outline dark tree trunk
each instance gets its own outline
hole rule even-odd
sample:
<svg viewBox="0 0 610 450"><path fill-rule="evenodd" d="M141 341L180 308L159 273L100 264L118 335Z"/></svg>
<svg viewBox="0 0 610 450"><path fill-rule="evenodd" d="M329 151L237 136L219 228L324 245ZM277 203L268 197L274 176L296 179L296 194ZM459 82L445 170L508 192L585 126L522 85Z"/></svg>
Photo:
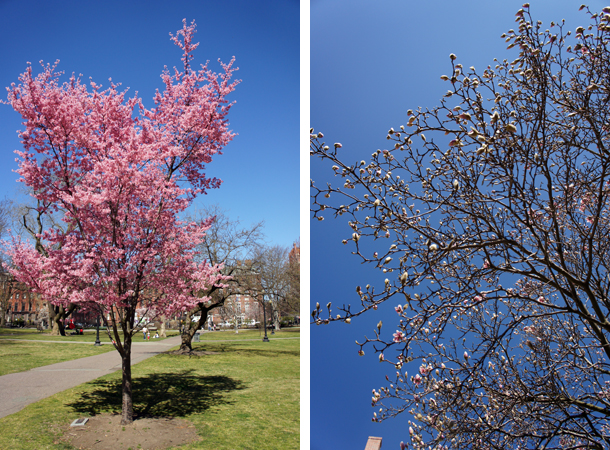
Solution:
<svg viewBox="0 0 610 450"><path fill-rule="evenodd" d="M121 353L122 363L122 410L121 425L127 425L133 423L133 408L132 385L131 362L131 334L126 334L124 339L123 348L123 352Z"/></svg>
<svg viewBox="0 0 610 450"><path fill-rule="evenodd" d="M201 328L201 324L206 324L208 314L208 310L201 304L198 311L193 312L192 314L199 312L201 313L199 321L193 326L191 321L189 320L187 326L186 323L181 338L182 342L178 353L188 354L192 352L192 340L196 332Z"/></svg>
<svg viewBox="0 0 610 450"><path fill-rule="evenodd" d="M70 304L67 310L62 306L56 306L48 302L49 320L52 325L51 335L58 336L58 335L65 336L65 325L64 321L76 309L76 305Z"/></svg>

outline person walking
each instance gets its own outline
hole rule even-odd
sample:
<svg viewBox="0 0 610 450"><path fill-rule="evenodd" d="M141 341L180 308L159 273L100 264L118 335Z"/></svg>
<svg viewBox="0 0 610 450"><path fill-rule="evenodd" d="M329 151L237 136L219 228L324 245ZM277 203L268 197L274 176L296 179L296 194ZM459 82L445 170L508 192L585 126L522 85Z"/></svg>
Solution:
<svg viewBox="0 0 610 450"><path fill-rule="evenodd" d="M146 326L144 326L143 330L142 328L143 335L143 339L146 340L147 335L147 331L148 331Z"/></svg>

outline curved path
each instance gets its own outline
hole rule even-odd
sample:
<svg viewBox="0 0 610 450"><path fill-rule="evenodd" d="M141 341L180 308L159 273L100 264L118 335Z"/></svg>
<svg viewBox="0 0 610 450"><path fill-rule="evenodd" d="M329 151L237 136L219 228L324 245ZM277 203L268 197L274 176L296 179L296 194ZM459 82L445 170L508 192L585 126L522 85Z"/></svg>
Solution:
<svg viewBox="0 0 610 450"><path fill-rule="evenodd" d="M121 359L118 351L111 351L102 354L39 367L27 371L0 376L0 418L18 412L27 405L68 389L121 369ZM140 342L134 341L132 345L132 365L163 352L180 344L181 340L180 335L159 341Z"/></svg>

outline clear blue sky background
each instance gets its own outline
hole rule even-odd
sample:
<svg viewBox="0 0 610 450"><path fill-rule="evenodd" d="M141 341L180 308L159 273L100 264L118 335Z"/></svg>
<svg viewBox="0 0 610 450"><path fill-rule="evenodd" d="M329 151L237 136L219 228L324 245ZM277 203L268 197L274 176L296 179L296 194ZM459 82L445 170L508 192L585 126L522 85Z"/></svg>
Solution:
<svg viewBox="0 0 610 450"><path fill-rule="evenodd" d="M517 26L514 15L524 2L479 0L460 1L350 0L311 0L311 126L324 133L327 144L342 142L342 155L350 163L369 159L374 150L387 148L387 129L406 124L407 109L436 106L448 87L439 77L451 70L449 54L454 52L465 68L474 66L479 70L494 63L493 58L514 60L517 52L507 50L501 34ZM368 436L383 437L383 449L398 449L400 441L408 438L407 414L380 424L372 423L371 391L385 385L384 376L390 372L388 365L380 363L371 348L360 358L354 340L363 340L364 335L372 336L377 322L383 320L385 333L393 333L397 318L391 303L384 308L352 320L351 324L336 323L311 328L311 450L364 449ZM334 219L327 214L326 220L311 222L311 309L318 302L323 306L328 302L358 305L356 286L368 284L382 286L385 275L371 267L361 265L359 259L349 253L354 249L340 243L352 235L345 218ZM533 16L547 24L566 19L567 30L588 22L585 14L577 11L581 2L561 0L532 0L530 10ZM311 177L320 187L329 182L341 183L333 175L329 164L311 159ZM606 4L599 1L590 1L591 10L600 11Z"/></svg>
<svg viewBox="0 0 610 450"><path fill-rule="evenodd" d="M235 55L238 69L234 76L242 81L230 98L236 102L229 115L230 127L238 135L207 168L207 174L224 180L222 187L198 199L200 203L219 204L232 219L239 218L246 225L264 220L268 243L290 246L299 236L299 0L247 0L183 0L174 2L157 0L103 1L1 0L0 5L0 76L1 98L6 99L4 88L17 81L29 60L37 71L41 60L52 63L58 58L66 79L71 73L82 74L85 81L91 78L107 87L109 78L139 93L146 107L152 107L155 88L163 89L160 77L164 65L180 67L181 50L170 41L168 34L182 28L182 18L198 23L195 38L201 44L194 54L196 66L209 60L209 69L219 72L218 58L227 63ZM8 105L0 105L0 197L20 199L14 151L20 144L15 131L21 127L19 115Z"/></svg>

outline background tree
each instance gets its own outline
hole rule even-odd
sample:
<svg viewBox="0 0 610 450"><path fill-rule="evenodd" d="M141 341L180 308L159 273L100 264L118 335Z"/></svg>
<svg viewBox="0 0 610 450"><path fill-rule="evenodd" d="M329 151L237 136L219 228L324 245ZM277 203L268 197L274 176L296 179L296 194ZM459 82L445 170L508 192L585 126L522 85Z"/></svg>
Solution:
<svg viewBox="0 0 610 450"><path fill-rule="evenodd" d="M248 290L254 298L258 298L259 303L264 307L264 303L269 303L271 310L271 319L274 326L275 330L280 330L280 321L281 317L280 310L285 303L290 291L288 248L276 245L261 247L254 256L252 262L252 275L249 279L248 284Z"/></svg>
<svg viewBox="0 0 610 450"><path fill-rule="evenodd" d="M346 161L339 144L325 146L322 133L311 134L311 154L331 162L336 175L342 179L342 187L318 187L312 182L313 217L322 220L327 215L349 216L350 236L343 241L354 246L354 253L387 276L380 290L369 284L356 287L360 307L317 305L312 314L315 323L347 322L389 300L394 302L399 323L388 332L380 321L372 337L358 344L362 355L371 346L383 363L393 366L387 385L373 392L374 422L406 412L411 415L408 445L418 448L610 448L610 377L608 244L610 177L609 126L610 76L610 7L597 14L589 12L590 23L572 33L560 23L551 23L548 30L531 18L527 3L517 13L518 29L503 36L518 53L513 61L504 60L482 71L464 68L451 53L451 74L443 77L450 87L437 108L408 111L409 121L386 135L392 147L374 152L370 161ZM338 197L337 204L327 198Z"/></svg>
<svg viewBox="0 0 610 450"><path fill-rule="evenodd" d="M280 311L283 316L298 316L300 313L300 242L298 239L293 245L293 249L289 252L288 259L288 264L286 272L288 286L288 290L285 302L283 303Z"/></svg>
<svg viewBox="0 0 610 450"><path fill-rule="evenodd" d="M10 259L3 251L0 255L0 327L6 326L6 316L9 305L9 301L12 295L13 291L14 280L8 271L10 264ZM3 238L7 231L10 221L11 203L7 200L2 200L0 203L0 238Z"/></svg>
<svg viewBox="0 0 610 450"><path fill-rule="evenodd" d="M211 221L188 223L178 219L197 195L219 186L221 181L204 175L205 166L232 138L226 117L232 105L226 99L238 82L231 82L233 61L222 65L222 73L216 74L203 65L198 71L191 67L192 54L198 44L192 42L195 25L184 25L172 39L182 50L183 70L163 71L164 92L156 92L154 109L145 109L137 95L127 100L114 83L104 91L94 82L90 83L91 91L73 75L67 83L59 84L56 66L46 65L36 77L30 67L8 91L8 102L23 117L25 129L19 133L25 150L16 152L20 156L18 172L39 203L37 213L63 212L64 228L47 229L42 236L43 253L15 237L9 251L14 265L13 275L47 300L65 307L73 304L101 315L122 361L122 424L133 421L131 366L132 336L140 330L134 319L137 308L146 307L155 317L162 313L172 314L192 308L202 299L192 293L208 290L211 285L221 286L224 278L218 267L197 260L197 246L203 239Z"/></svg>
<svg viewBox="0 0 610 450"><path fill-rule="evenodd" d="M243 227L238 219L230 219L224 211L217 205L212 205L197 211L196 218L212 217L213 221L204 241L198 247L199 254L198 258L209 263L222 266L221 273L227 277L222 287L211 285L208 290L194 293L203 299L195 307L187 312L187 319L181 333L182 337L180 352L188 353L192 352L192 340L196 332L206 325L210 312L218 307L222 309L221 315L231 315L232 320L237 312L233 310L233 305L226 305L226 301L233 293L239 293L248 269L248 261L261 245L263 237L262 231L263 221L247 227Z"/></svg>
<svg viewBox="0 0 610 450"><path fill-rule="evenodd" d="M49 211L48 204L38 199L36 207L25 205L14 205L13 210L13 218L15 230L20 236L27 234L34 243L34 247L39 254L46 257L47 253L43 240L43 234L46 229L57 228L62 234L66 231L62 225L61 220L63 216L61 209L54 214ZM62 304L54 304L50 299L45 302L46 310L46 317L49 322L51 327L50 334L57 336L65 336L65 329L66 321L72 313L78 310L78 305L70 303L66 305Z"/></svg>

